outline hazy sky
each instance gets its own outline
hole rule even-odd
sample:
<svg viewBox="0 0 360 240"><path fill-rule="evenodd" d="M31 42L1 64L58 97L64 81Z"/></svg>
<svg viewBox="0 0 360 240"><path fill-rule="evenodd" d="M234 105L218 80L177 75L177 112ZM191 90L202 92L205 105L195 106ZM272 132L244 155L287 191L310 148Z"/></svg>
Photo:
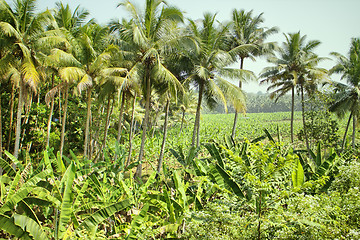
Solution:
<svg viewBox="0 0 360 240"><path fill-rule="evenodd" d="M300 31L302 34L307 35L307 40L320 40L322 44L317 48L316 53L323 57L329 57L329 53L334 51L346 55L350 45L351 38L356 37L360 37L359 27L360 23L360 0L251 0L183 0L179 1L173 0L168 0L168 5L174 5L186 12L185 16L194 19L202 18L204 12L218 13L218 20L223 21L229 21L231 17L231 11L236 8L237 9L253 10L256 15L262 13L265 20L263 26L268 27L278 26L280 32L268 39L280 43L284 41L283 33L292 33ZM110 19L119 18L129 18L129 15L120 8L115 8L120 1L108 0L63 0L64 4L69 3L73 10L78 5L90 11L91 17L93 17L100 23L107 23ZM244 67L257 73L267 66L267 62L263 59L253 63L249 59L246 63ZM54 8L57 1L49 0L38 0L38 10L44 10L47 8ZM244 85L245 91L256 92L260 90L265 92L267 88L253 83ZM139 7L143 7L146 0L133 0ZM334 62L328 61L323 63L323 67L327 68L331 68Z"/></svg>

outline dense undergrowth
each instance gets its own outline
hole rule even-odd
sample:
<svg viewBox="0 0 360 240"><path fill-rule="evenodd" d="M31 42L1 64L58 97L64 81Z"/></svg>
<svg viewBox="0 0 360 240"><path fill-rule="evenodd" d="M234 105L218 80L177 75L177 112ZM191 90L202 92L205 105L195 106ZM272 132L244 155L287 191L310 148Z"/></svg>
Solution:
<svg viewBox="0 0 360 240"><path fill-rule="evenodd" d="M156 156L160 143L155 136L146 146L146 170L142 179L133 179L137 161L126 166L127 152L126 145L110 143L103 160L96 162L71 154L63 159L53 153L51 149L45 150L37 160L25 154L19 161L7 152L7 160L2 159L0 224L2 230L0 238L7 239L15 237L23 239L360 239L359 223L360 201L359 195L360 177L359 153L349 149L342 152L319 143L309 152L293 147L282 140L281 128L282 118L280 114L268 123L275 125L268 130L259 129L251 135L245 127L235 140L225 134L227 125L214 124L215 115L204 121L203 143L200 148L190 148L187 141L189 132L184 130L180 139L177 134L178 128L171 129L169 142L171 147L166 156L161 175L157 176L155 170ZM244 118L244 126L251 126L251 120L256 126L260 118L258 114L256 118ZM244 138L245 133L253 138Z"/></svg>

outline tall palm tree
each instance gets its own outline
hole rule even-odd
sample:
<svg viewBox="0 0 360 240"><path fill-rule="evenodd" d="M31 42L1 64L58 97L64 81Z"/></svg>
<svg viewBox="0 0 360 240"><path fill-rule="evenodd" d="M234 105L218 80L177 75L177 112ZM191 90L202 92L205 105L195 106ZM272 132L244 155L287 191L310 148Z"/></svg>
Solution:
<svg viewBox="0 0 360 240"><path fill-rule="evenodd" d="M135 178L141 178L142 172L142 165L148 122L149 124L151 93L154 82L158 81L171 82L173 88L179 87L179 83L175 76L162 64L163 53L166 51L171 51L175 50L179 43L178 36L172 35L172 29L176 28L177 23L182 22L183 18L181 11L173 7L167 6L165 1L161 0L147 0L143 14L133 5L131 1L127 0L122 2L118 6L124 7L130 12L132 19L129 24L124 24L120 30L122 45L127 47L128 50L133 49L127 52L132 55L133 59L136 59L136 63L133 68L129 70L130 78L141 79L142 90L145 101L145 114L142 126L142 139L139 151L139 164L136 171Z"/></svg>
<svg viewBox="0 0 360 240"><path fill-rule="evenodd" d="M194 83L198 90L198 99L193 133L192 142L192 146L199 146L200 142L199 130L200 126L200 115L201 105L203 101L203 97L205 97L206 102L210 107L214 107L217 102L222 101L227 111L227 99L231 101L234 107L239 111L244 108L245 104L244 95L241 89L232 84L223 78L224 77L239 79L242 75L243 71L236 69L225 68L234 60L226 49L228 36L228 25L224 26L222 25L216 26L215 15L207 13L202 21L196 22L191 20L187 30L197 40L198 44L195 49L189 49L182 52L191 64L186 70L188 77L186 81Z"/></svg>
<svg viewBox="0 0 360 240"><path fill-rule="evenodd" d="M350 51L349 49L348 58L338 53L333 52L332 55L337 58L337 63L334 67L330 69L330 73L338 73L342 75L340 79L346 79L347 84L339 83L334 83L335 87L335 98L333 102L330 107L330 111L336 112L339 117L343 117L346 112L351 112L350 113L343 140L342 145L342 149L344 148L345 144L346 137L350 123L352 117L353 121L352 146L355 149L355 142L356 124L359 117L360 111L360 43L360 38L354 38L351 42Z"/></svg>
<svg viewBox="0 0 360 240"><path fill-rule="evenodd" d="M13 7L9 6L4 0L0 0L0 29L3 35L10 39L12 45L11 59L9 62L12 68L17 70L20 74L18 85L19 91L16 126L15 142L14 151L14 156L18 158L20 144L21 126L21 119L24 102L28 95L32 92L36 93L38 84L40 80L40 76L36 68L37 63L35 45L36 42L45 31L47 26L53 23L53 18L49 11L37 14L36 13L36 0L22 0L14 1Z"/></svg>
<svg viewBox="0 0 360 240"><path fill-rule="evenodd" d="M270 35L278 32L278 29L275 27L268 29L260 26L264 21L262 13L257 16L252 15L253 11L246 12L245 10L238 10L234 9L232 13L232 20L230 40L230 53L240 61L240 69L243 70L244 68L244 63L245 59L250 59L254 61L257 56L259 56L271 53L274 48L275 50L275 43L271 42L264 42ZM252 73L244 70L244 76L239 81L239 87L242 88L242 81L247 80L256 79ZM234 124L233 122L232 136L234 139L235 135L236 127L238 115L238 111L235 109Z"/></svg>
<svg viewBox="0 0 360 240"><path fill-rule="evenodd" d="M81 8L80 9L80 5L77 6L73 12L68 4L64 6L62 2L56 2L56 6L54 14L54 17L59 27L71 32L72 35L76 36L80 33L80 28L90 22L92 19L87 22L86 21L88 18L90 13L85 9Z"/></svg>
<svg viewBox="0 0 360 240"><path fill-rule="evenodd" d="M74 49L72 53L75 57L83 65L81 66L86 73L83 77L82 82L78 87L79 92L86 89L87 117L85 127L84 154L84 158L89 156L88 148L89 144L91 109L92 92L93 86L93 81L98 75L101 68L106 67L102 64L109 58L109 54L101 54L107 46L106 39L108 35L108 30L106 27L102 27L94 23L92 19L87 22L86 21L89 15L88 11L77 6L73 12L68 5L64 6L61 2L57 2L54 16L59 26L63 31ZM95 67L90 64L96 65Z"/></svg>
<svg viewBox="0 0 360 240"><path fill-rule="evenodd" d="M282 47L277 50L278 56L268 58L269 62L275 65L275 66L265 68L260 76L263 78L262 83L267 82L271 83L268 90L276 89L271 93L271 97L278 99L282 96L291 91L292 100L291 107L291 142L293 142L294 99L295 97L295 91L298 90L301 95L302 102L303 122L305 128L304 107L304 93L312 94L320 80L326 79L326 69L318 68L317 65L323 58L318 57L313 51L321 42L314 40L306 42L306 35L302 36L299 31L298 33L284 35L287 41L282 43ZM305 132L305 136L307 148L309 150L309 143Z"/></svg>

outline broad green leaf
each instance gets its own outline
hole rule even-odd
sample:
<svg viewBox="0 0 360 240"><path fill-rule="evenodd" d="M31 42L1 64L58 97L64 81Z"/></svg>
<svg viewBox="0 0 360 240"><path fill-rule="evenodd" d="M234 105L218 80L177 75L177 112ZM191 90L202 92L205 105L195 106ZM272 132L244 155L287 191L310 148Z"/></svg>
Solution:
<svg viewBox="0 0 360 240"><path fill-rule="evenodd" d="M218 149L214 143L209 144L205 145L206 148L214 159L217 160L218 164L223 168L224 168L224 163L221 155Z"/></svg>
<svg viewBox="0 0 360 240"><path fill-rule="evenodd" d="M136 235L137 230L142 226L147 219L148 214L148 210L150 206L149 203L145 203L145 204L138 215L134 217L131 223L131 227L129 235L125 238L128 239L138 239Z"/></svg>
<svg viewBox="0 0 360 240"><path fill-rule="evenodd" d="M301 187L304 182L304 172L303 168L299 159L297 159L295 165L294 169L292 173L292 182L294 187Z"/></svg>
<svg viewBox="0 0 360 240"><path fill-rule="evenodd" d="M48 175L49 175L50 170L46 169L45 171L38 174L34 176L29 179L22 185L20 187L16 192L15 189L15 185L12 189L14 190L9 191L6 201L2 207L0 209L0 213L3 213L10 210L14 208L15 205L26 197L34 188L38 182L42 180ZM13 184L19 181L14 179ZM21 175L18 171L20 177L14 177L20 179Z"/></svg>
<svg viewBox="0 0 360 240"><path fill-rule="evenodd" d="M20 238L26 240L32 240L28 232L24 231L21 227L16 225L14 222L14 218L11 218L7 216L0 214L0 229L10 234L16 236L14 237Z"/></svg>
<svg viewBox="0 0 360 240"><path fill-rule="evenodd" d="M179 197L181 201L182 206L185 210L185 207L187 203L187 197L185 187L183 182L179 175L178 171L174 171L173 176L173 178L177 192L179 193Z"/></svg>
<svg viewBox="0 0 360 240"><path fill-rule="evenodd" d="M84 228L90 231L95 228L95 227L106 219L113 215L113 214L122 210L132 205L129 199L126 199L122 201L103 208L99 210L92 214L88 217L80 224L79 228Z"/></svg>
<svg viewBox="0 0 360 240"><path fill-rule="evenodd" d="M24 168L24 166L20 163L18 159L13 156L12 154L5 150L4 151L5 155L13 162L13 164L22 171Z"/></svg>
<svg viewBox="0 0 360 240"><path fill-rule="evenodd" d="M35 239L41 239L45 240L48 239L46 234L42 229L40 225L35 221L33 219L26 216L15 214L14 217L14 223L18 226L19 226L25 231L29 233Z"/></svg>
<svg viewBox="0 0 360 240"><path fill-rule="evenodd" d="M72 208L72 186L75 176L75 166L73 162L69 165L69 166L64 175L62 180L65 184L65 188L63 193L61 206L60 209L60 213L58 227L58 237L62 239L67 229L67 226L69 223L73 209Z"/></svg>
<svg viewBox="0 0 360 240"><path fill-rule="evenodd" d="M0 159L0 166L3 170L3 174L5 173L9 176L15 176L16 174L16 172L11 165L11 164L8 163L5 159L1 158Z"/></svg>
<svg viewBox="0 0 360 240"><path fill-rule="evenodd" d="M218 172L222 177L224 181L232 190L235 194L237 196L241 198L244 198L244 195L240 187L239 186L230 176L219 164L216 164L216 169Z"/></svg>

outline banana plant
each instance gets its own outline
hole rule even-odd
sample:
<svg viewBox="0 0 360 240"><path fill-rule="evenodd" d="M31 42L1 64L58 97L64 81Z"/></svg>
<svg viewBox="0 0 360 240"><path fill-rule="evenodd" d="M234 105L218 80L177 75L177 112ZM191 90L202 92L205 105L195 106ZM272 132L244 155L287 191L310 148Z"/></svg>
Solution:
<svg viewBox="0 0 360 240"><path fill-rule="evenodd" d="M342 164L344 160L338 156L334 149L330 149L328 153L322 153L321 142L318 142L316 152L309 150L311 157L309 158L304 158L302 154L303 153L307 154L309 152L305 150L300 150L294 151L299 157L302 167L303 165L305 178L308 180L317 180L324 176L329 176L333 175L338 171L338 167Z"/></svg>
<svg viewBox="0 0 360 240"><path fill-rule="evenodd" d="M9 162L1 158L0 160L0 164L3 169L3 174L1 177L1 199L0 216L0 229L9 234L21 239L48 239L47 235L42 226L36 214L31 206L31 202L42 200L47 201L43 198L35 193L44 188L39 185L40 181L45 181L51 171L43 165L34 171L30 162L24 166L12 155L9 152L5 151L6 156L8 156ZM17 171L14 170L13 166L16 166Z"/></svg>

